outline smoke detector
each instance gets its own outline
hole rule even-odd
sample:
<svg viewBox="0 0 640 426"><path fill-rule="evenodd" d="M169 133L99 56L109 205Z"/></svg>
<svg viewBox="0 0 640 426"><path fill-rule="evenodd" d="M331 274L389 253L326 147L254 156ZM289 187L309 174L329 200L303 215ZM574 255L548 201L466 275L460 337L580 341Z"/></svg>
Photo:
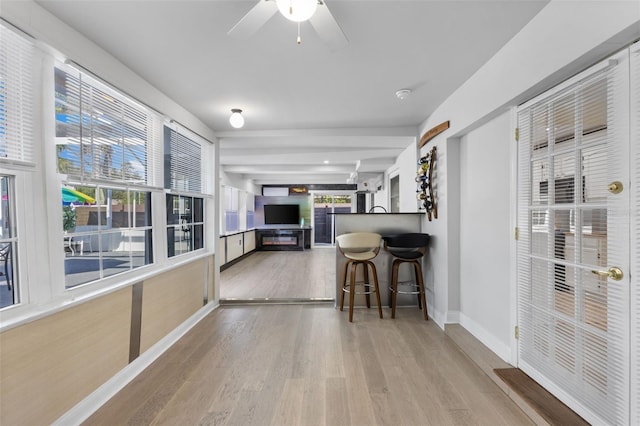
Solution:
<svg viewBox="0 0 640 426"><path fill-rule="evenodd" d="M401 89L397 91L396 92L395 94L398 99L403 100L407 98L411 93L411 90L409 89Z"/></svg>

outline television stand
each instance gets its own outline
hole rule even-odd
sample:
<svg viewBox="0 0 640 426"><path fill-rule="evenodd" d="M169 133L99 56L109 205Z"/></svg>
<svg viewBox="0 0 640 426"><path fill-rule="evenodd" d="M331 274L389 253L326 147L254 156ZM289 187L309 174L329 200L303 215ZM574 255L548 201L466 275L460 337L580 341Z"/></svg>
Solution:
<svg viewBox="0 0 640 426"><path fill-rule="evenodd" d="M256 229L256 238L257 250L302 250L311 248L310 240L311 234L311 228L307 227L301 228L297 226L293 227L273 227Z"/></svg>

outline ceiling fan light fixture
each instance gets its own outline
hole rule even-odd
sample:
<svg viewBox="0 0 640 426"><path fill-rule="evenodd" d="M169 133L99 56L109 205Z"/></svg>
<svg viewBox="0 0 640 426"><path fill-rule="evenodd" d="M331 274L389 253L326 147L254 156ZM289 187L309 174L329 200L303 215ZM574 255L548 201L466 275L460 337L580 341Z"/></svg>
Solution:
<svg viewBox="0 0 640 426"><path fill-rule="evenodd" d="M275 0L279 11L286 19L296 22L302 22L311 18L317 9L317 0Z"/></svg>
<svg viewBox="0 0 640 426"><path fill-rule="evenodd" d="M230 109L232 113L229 119L229 121L232 127L238 129L243 127L245 122L244 118L242 115L242 110L240 109L234 109Z"/></svg>

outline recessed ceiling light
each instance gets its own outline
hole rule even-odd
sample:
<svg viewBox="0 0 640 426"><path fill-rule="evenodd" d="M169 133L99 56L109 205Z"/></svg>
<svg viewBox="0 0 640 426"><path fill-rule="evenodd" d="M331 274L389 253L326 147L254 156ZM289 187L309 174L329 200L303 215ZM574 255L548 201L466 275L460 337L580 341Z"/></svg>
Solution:
<svg viewBox="0 0 640 426"><path fill-rule="evenodd" d="M323 163L325 164L329 164L329 160L324 160Z"/></svg>
<svg viewBox="0 0 640 426"><path fill-rule="evenodd" d="M409 89L399 89L395 94L398 99L403 100L407 98L411 93L411 90Z"/></svg>

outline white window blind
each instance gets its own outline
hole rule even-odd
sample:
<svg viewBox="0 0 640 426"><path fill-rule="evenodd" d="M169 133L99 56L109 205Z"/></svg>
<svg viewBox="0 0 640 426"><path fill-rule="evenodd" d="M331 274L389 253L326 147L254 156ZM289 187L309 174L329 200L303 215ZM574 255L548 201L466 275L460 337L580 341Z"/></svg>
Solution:
<svg viewBox="0 0 640 426"><path fill-rule="evenodd" d="M161 167L161 137L158 133L162 120L151 111L89 76L70 68L64 69L58 66L55 70L56 109L56 140L58 152L58 171L83 181L92 180L112 181L151 186L160 186L157 181Z"/></svg>
<svg viewBox="0 0 640 426"><path fill-rule="evenodd" d="M620 178L627 168L618 166L624 161L625 126L618 117L628 117L625 101L626 68L613 62L585 73L563 87L553 90L520 108L518 112L519 141L518 224L518 281L519 367L534 377L543 380L558 397L593 423L628 424L628 303L627 282L615 282L592 272L607 270L610 265L627 265L628 255L628 204L612 196L607 189L609 183Z"/></svg>
<svg viewBox="0 0 640 426"><path fill-rule="evenodd" d="M165 188L179 191L183 191L195 193L201 193L205 192L205 188L203 184L203 159L207 142L204 141L199 138L192 135L187 136L185 132L165 126L164 138L165 142L165 149L164 153L165 157Z"/></svg>
<svg viewBox="0 0 640 426"><path fill-rule="evenodd" d="M33 113L36 109L34 102L34 86L35 48L32 42L11 29L5 24L0 21L0 157L21 162L33 162L34 132L34 120Z"/></svg>

